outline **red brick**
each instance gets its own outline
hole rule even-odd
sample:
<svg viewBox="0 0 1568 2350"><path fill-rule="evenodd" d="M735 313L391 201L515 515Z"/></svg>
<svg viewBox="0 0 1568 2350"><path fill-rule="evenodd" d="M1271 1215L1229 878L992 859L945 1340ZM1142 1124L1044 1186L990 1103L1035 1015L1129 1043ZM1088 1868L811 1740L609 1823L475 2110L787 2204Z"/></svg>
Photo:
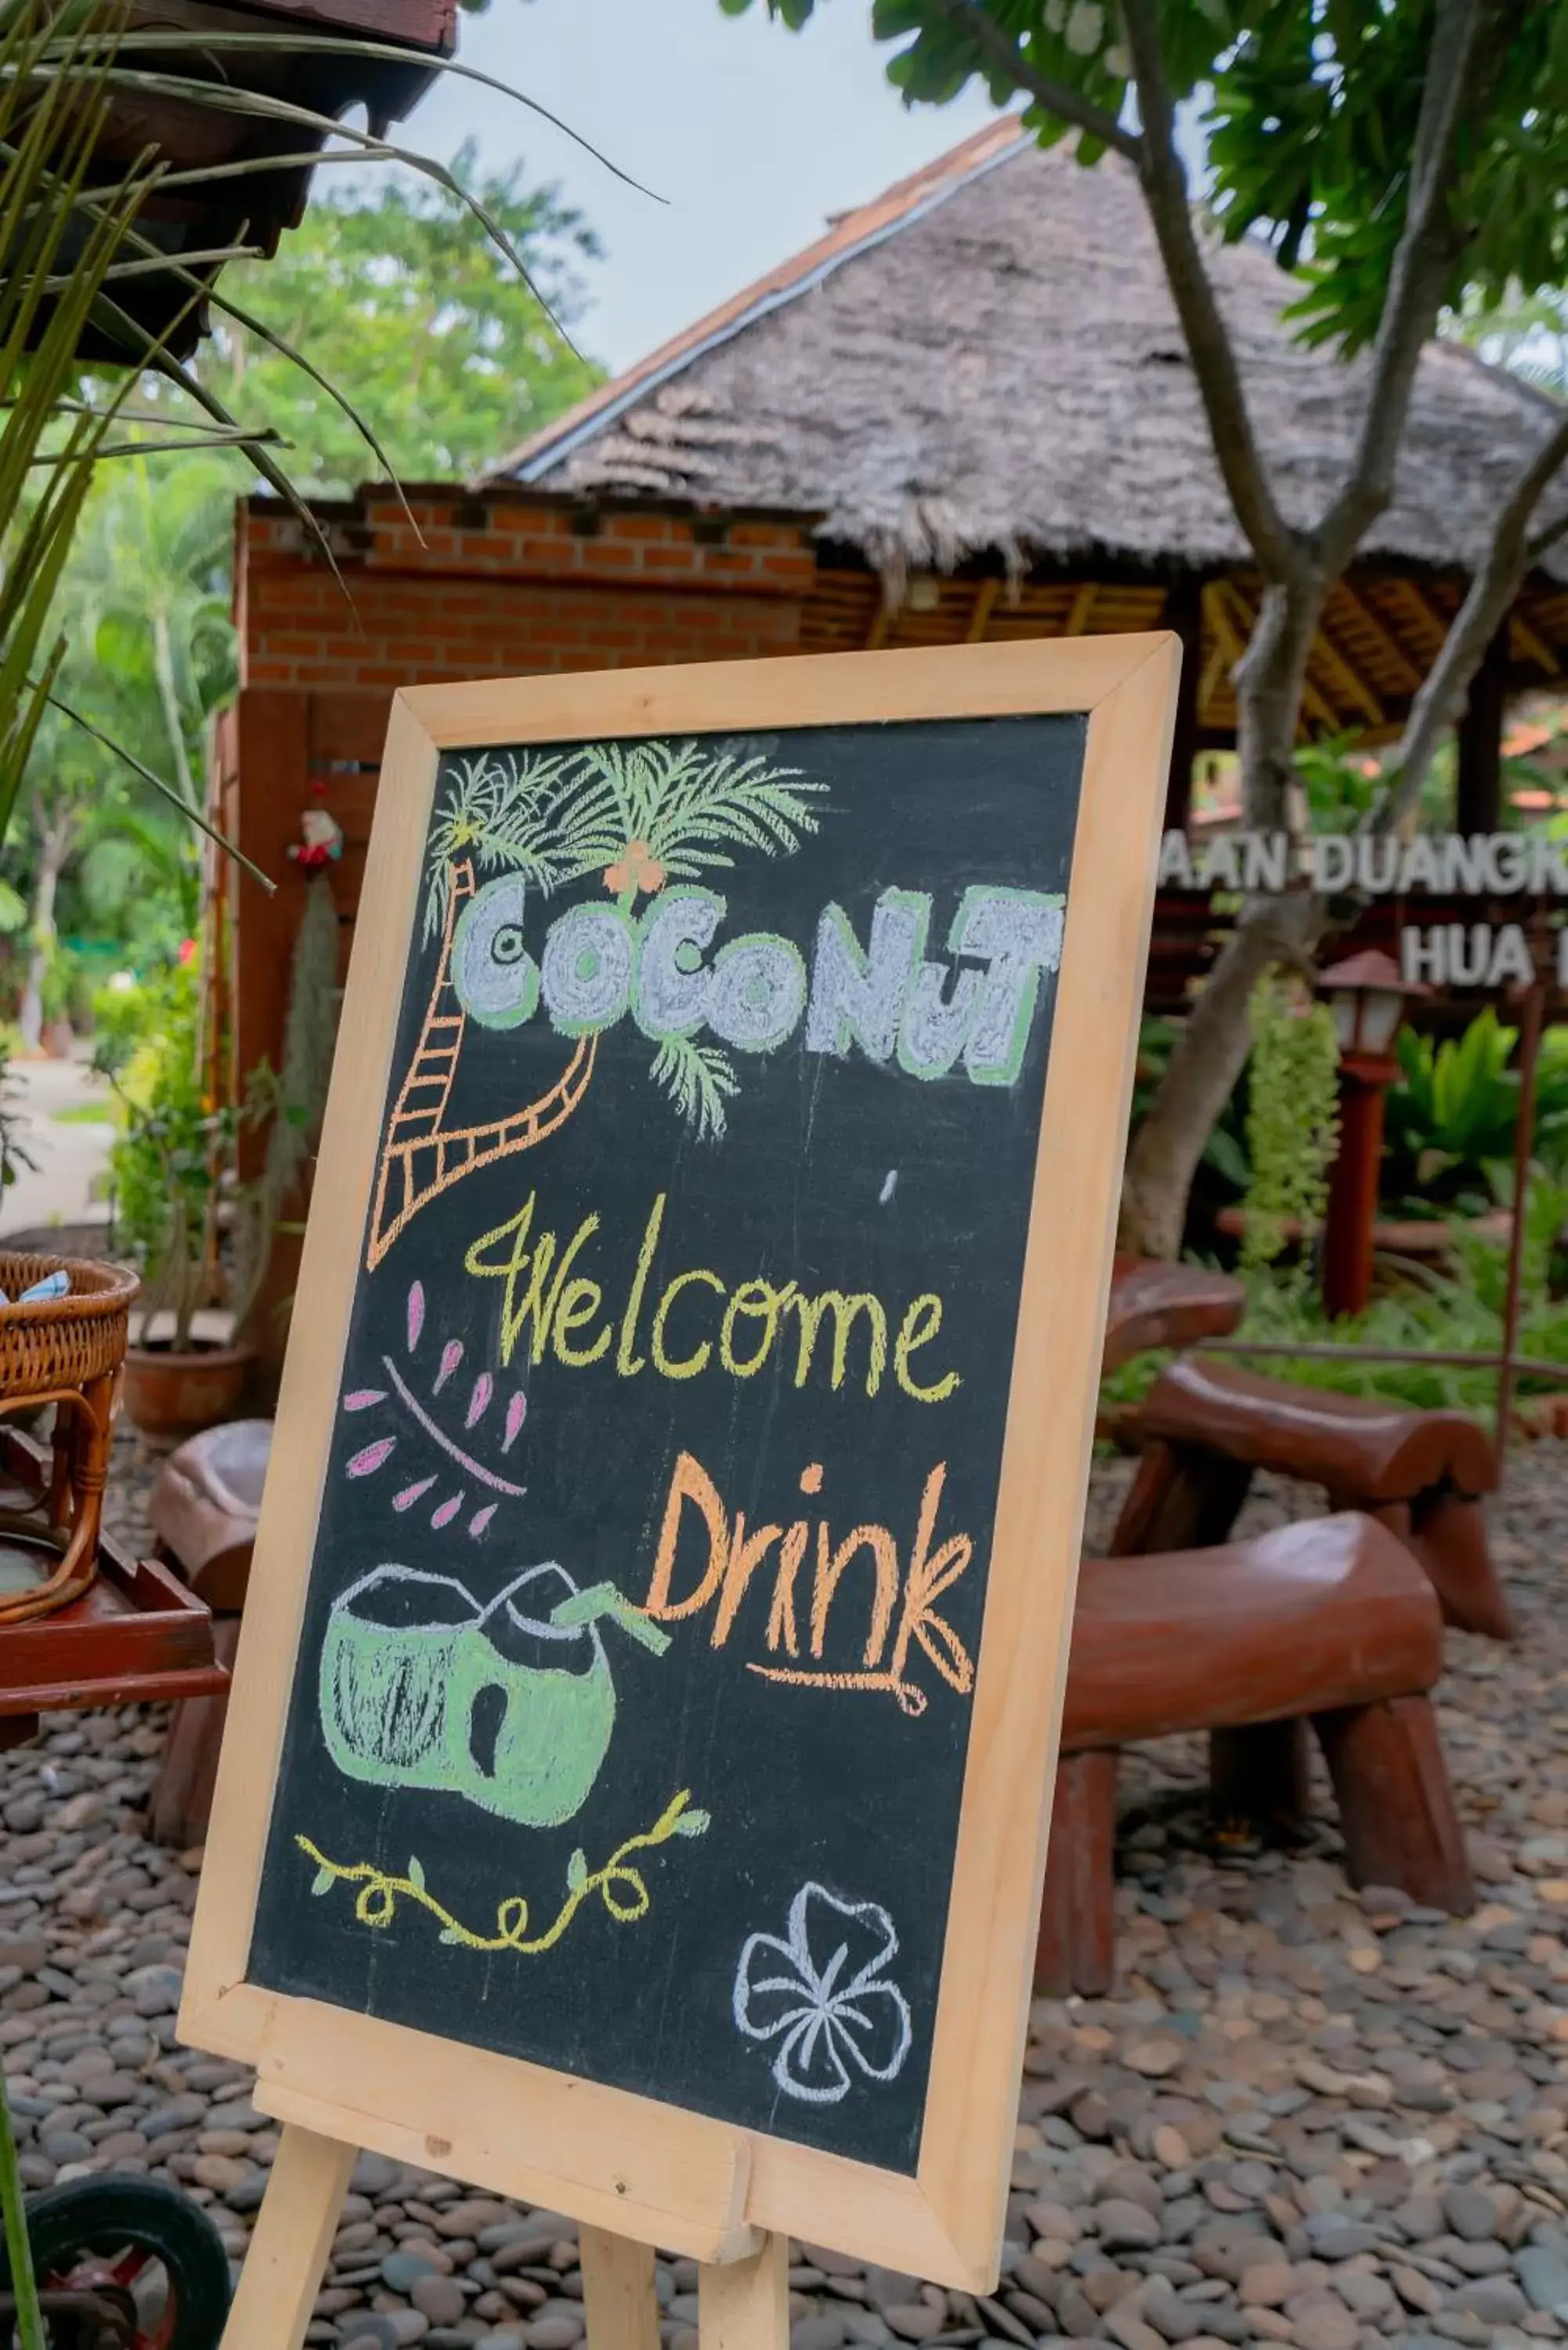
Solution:
<svg viewBox="0 0 1568 2350"><path fill-rule="evenodd" d="M607 515L603 518L601 542L607 537L641 540L664 540L675 536L679 526L673 517L628 512Z"/></svg>

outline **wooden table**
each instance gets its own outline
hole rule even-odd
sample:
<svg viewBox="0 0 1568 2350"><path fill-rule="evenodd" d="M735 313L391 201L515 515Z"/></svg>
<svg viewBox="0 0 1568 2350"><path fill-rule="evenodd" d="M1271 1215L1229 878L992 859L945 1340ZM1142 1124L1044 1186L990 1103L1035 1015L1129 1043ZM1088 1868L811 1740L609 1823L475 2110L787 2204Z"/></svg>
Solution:
<svg viewBox="0 0 1568 2350"><path fill-rule="evenodd" d="M38 1713L214 1694L226 1689L228 1675L214 1655L213 1619L207 1607L164 1565L132 1558L112 1537L102 1536L99 1547L99 1572L83 1596L52 1614L0 1628L0 1747L16 1745L36 1731ZM48 1477L48 1451L14 1430L0 1430L0 1481L25 1493L36 1492Z"/></svg>

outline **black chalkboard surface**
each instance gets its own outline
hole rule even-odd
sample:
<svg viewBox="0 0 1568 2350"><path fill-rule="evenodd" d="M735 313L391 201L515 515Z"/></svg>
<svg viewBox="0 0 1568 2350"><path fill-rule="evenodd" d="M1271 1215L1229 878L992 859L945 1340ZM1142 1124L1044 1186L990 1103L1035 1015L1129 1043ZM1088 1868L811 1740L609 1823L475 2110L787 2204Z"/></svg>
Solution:
<svg viewBox="0 0 1568 2350"><path fill-rule="evenodd" d="M441 754L247 1970L252 1983L514 2056L904 2174L918 2168L1081 779L1087 722L1069 712L452 750Z"/></svg>

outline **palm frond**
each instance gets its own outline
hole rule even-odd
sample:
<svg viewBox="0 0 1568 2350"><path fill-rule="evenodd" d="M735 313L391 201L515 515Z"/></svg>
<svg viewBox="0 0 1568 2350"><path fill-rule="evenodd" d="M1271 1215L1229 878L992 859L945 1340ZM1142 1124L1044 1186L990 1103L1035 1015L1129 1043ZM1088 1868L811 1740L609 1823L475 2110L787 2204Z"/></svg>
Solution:
<svg viewBox="0 0 1568 2350"><path fill-rule="evenodd" d="M762 755L744 757L690 744L657 746L665 755L646 837L652 851L671 875L691 878L710 863L732 863L724 849L742 846L770 856L794 853L803 836L816 832L819 819L812 802L826 789L792 768L772 767Z"/></svg>
<svg viewBox="0 0 1568 2350"><path fill-rule="evenodd" d="M468 858L483 872L523 871L546 896L567 877L552 814L556 787L567 761L560 754L522 759L511 753L499 759L483 752L454 762L445 795L437 808L429 837L423 933L426 943L441 934L446 921L452 864Z"/></svg>
<svg viewBox="0 0 1568 2350"><path fill-rule="evenodd" d="M663 1040L649 1069L652 1079L665 1089L680 1117L695 1128L698 1139L720 1140L726 1129L725 1102L739 1092L739 1082L731 1058L721 1049L689 1037L672 1036Z"/></svg>

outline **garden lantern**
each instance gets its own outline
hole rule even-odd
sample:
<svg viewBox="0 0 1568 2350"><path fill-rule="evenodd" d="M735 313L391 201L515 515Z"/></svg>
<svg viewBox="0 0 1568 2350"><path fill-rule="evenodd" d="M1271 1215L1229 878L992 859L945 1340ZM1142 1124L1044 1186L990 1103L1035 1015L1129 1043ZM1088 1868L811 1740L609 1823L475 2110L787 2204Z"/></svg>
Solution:
<svg viewBox="0 0 1568 2350"><path fill-rule="evenodd" d="M1408 997L1427 993L1426 988L1406 983L1391 956L1371 949L1354 955L1320 974L1318 988L1332 1010L1340 1050L1340 1136L1331 1176L1324 1247L1323 1290L1324 1308L1333 1316L1362 1312L1370 1299L1374 1232L1378 1198L1386 1089L1399 1072L1395 1045Z"/></svg>

